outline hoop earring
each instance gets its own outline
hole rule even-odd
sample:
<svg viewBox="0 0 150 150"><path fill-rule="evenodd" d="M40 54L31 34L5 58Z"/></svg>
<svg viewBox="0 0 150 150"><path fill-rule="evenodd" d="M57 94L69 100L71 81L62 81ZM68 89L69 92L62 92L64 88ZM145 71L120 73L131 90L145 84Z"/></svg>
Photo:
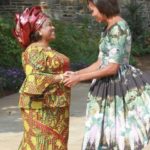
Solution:
<svg viewBox="0 0 150 150"><path fill-rule="evenodd" d="M39 32L39 35L42 36L42 34L43 33Z"/></svg>

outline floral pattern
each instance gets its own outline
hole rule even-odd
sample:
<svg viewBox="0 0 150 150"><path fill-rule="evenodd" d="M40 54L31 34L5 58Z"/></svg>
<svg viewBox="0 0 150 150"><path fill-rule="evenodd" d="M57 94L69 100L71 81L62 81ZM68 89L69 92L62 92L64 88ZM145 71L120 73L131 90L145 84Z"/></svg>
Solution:
<svg viewBox="0 0 150 150"><path fill-rule="evenodd" d="M129 65L129 60L131 45L131 36L129 28L125 21L120 21L113 26L107 31L103 32L101 38L99 46L100 50L99 57L102 61L102 65L99 67L105 67L109 63L117 63L121 65L118 71L117 75L95 80L92 82L88 97L86 117L85 132L82 149L85 150L137 150L141 149L148 144L150 137L150 80L149 76L133 66Z"/></svg>

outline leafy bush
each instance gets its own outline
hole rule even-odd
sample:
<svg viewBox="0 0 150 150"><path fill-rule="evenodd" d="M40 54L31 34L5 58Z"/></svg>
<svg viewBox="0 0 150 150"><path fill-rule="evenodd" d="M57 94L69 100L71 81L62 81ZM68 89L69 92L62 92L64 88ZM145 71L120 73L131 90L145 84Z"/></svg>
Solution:
<svg viewBox="0 0 150 150"><path fill-rule="evenodd" d="M142 23L143 19L139 13L140 8L141 10L141 5L133 1L130 2L125 5L127 10L127 14L126 15L128 16L125 16L128 23L130 27L132 33L133 39L133 41L136 41L139 36L140 36L143 31L143 27Z"/></svg>
<svg viewBox="0 0 150 150"><path fill-rule="evenodd" d="M96 31L95 33L89 31L88 23L86 21L84 24L76 26L76 25L62 23L57 21L54 21L56 28L56 33L57 37L55 41L49 45L53 47L57 50L67 55L70 59L72 63L74 63L75 64L71 66L75 69L79 69L94 61L97 56L98 50L98 44L99 36ZM10 20L0 18L0 44L1 42L0 49L0 75L1 81L3 85L1 83L1 91L6 90L17 91L21 85L24 78L24 74L22 70L17 68L21 68L21 54L22 50L18 43L16 41L12 34L12 26L13 22L10 18Z"/></svg>
<svg viewBox="0 0 150 150"><path fill-rule="evenodd" d="M54 23L56 27L56 33L57 37L56 40L52 43L49 44L57 50L67 55L73 63L76 62L88 64L92 62L97 57L98 49L99 33L95 32L89 32L88 24L83 24L79 26L80 25L77 26L71 23L69 24L64 23L56 21L54 21ZM1 42L0 49L1 53L0 54L0 62L1 66L8 67L15 67L13 66L21 67L21 52L22 52L21 48L17 42L16 41L12 34L12 20L9 20L5 21L5 19L0 19L0 44Z"/></svg>
<svg viewBox="0 0 150 150"><path fill-rule="evenodd" d="M150 54L150 44L146 46L145 47L144 43L138 42L133 42L132 47L132 52L131 50L132 54L132 55L137 56L143 56L147 54ZM144 42L144 41L143 40L143 42Z"/></svg>
<svg viewBox="0 0 150 150"><path fill-rule="evenodd" d="M25 76L22 70L17 68L12 68L8 69L0 67L0 76L1 82L0 80L1 84L1 90L4 90L17 91L20 87L23 81Z"/></svg>
<svg viewBox="0 0 150 150"><path fill-rule="evenodd" d="M20 67L21 65L21 49L19 45L14 38L12 34L12 24L13 24L12 20L6 19L4 19L0 18L0 44L1 42L0 47L0 65L6 67L11 67L16 66Z"/></svg>
<svg viewBox="0 0 150 150"><path fill-rule="evenodd" d="M0 97L3 96L4 89L6 85L6 80L4 78L0 77Z"/></svg>
<svg viewBox="0 0 150 150"><path fill-rule="evenodd" d="M147 32L147 28L145 28L143 22L145 21L144 18L143 19L140 13L139 13L141 10L142 5L137 3L136 1L130 1L130 2L125 5L125 6L127 10L127 14L124 16L128 23L130 27L132 34L133 41L132 48L132 55L137 56L145 55L146 54L150 54L150 32Z"/></svg>
<svg viewBox="0 0 150 150"><path fill-rule="evenodd" d="M99 38L100 36L98 32L94 32L89 30L89 28L88 24L83 24L79 25L73 24L67 24L56 21L55 20L56 34L56 40L51 44L52 46L53 47L59 51L65 54L70 58L72 63L81 63L88 64L92 62L96 59L98 51L98 46Z"/></svg>
<svg viewBox="0 0 150 150"><path fill-rule="evenodd" d="M97 58L98 50L98 45L100 37L101 27L98 23L94 23L93 20L89 19L86 15L85 18L82 18L82 22L80 24L78 23L64 23L60 21L53 21L56 28L56 40L50 44L53 48L63 53L68 56L73 64L72 66L76 68L82 68L82 66L85 66L91 63ZM15 67L21 67L21 56L22 50L18 43L16 41L12 34L13 20L8 18L3 18L5 19L0 18L0 66L2 66L6 68ZM132 19L137 15L137 10L140 9L139 7L132 10L132 6L127 8L128 9L132 15L129 15L128 20L131 30L133 30L133 38L135 39L133 42L132 50L132 54L134 55L138 55L150 53L149 49L150 47L150 34L146 32L143 32L137 33L137 31L141 31L138 26L139 22L133 21ZM135 9L136 11L132 11ZM136 33L134 34L135 31ZM130 61L133 62L135 61Z"/></svg>

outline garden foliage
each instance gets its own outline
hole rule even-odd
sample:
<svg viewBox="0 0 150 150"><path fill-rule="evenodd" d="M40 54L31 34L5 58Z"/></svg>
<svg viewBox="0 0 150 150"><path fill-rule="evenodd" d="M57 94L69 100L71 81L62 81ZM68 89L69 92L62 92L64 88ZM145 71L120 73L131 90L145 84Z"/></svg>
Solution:
<svg viewBox="0 0 150 150"><path fill-rule="evenodd" d="M70 58L72 69L75 70L85 67L93 62L97 59L98 51L98 45L100 38L100 34L103 28L99 24L95 22L87 15L80 23L71 23L53 20L54 25L56 30L56 40L50 43L51 47L62 53L66 55ZM23 80L24 76L22 69L21 58L22 49L15 39L12 34L13 22L12 18L7 17L5 18L0 18L0 92L5 89L17 91L18 90ZM135 3L131 3L126 5L127 12L127 16L124 16L128 23L131 29L133 38L132 50L130 62L133 64L137 64L134 59L133 56L139 56L144 55L150 53L150 34L146 28L144 28L142 22L144 21L139 14L140 6Z"/></svg>

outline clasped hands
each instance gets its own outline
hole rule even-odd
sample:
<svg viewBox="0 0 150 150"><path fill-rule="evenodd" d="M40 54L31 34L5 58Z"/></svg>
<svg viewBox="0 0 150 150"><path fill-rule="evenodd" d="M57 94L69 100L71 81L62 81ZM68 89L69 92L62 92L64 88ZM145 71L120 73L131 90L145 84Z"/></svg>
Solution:
<svg viewBox="0 0 150 150"><path fill-rule="evenodd" d="M65 86L70 87L74 86L75 85L79 82L80 82L80 78L78 74L75 72L71 71L67 71L63 74L64 78L63 82Z"/></svg>

